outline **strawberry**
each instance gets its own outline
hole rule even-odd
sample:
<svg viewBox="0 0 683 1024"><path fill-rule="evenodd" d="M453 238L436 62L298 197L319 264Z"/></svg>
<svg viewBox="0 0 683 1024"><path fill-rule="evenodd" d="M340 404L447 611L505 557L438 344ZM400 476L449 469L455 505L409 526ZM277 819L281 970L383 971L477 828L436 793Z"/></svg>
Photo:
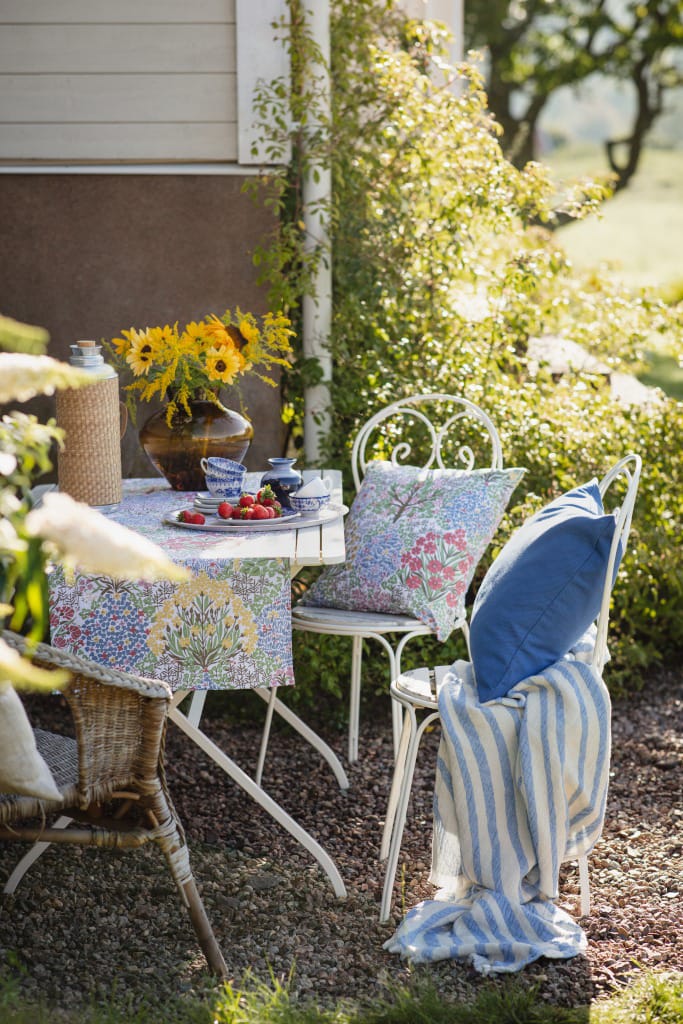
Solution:
<svg viewBox="0 0 683 1024"><path fill-rule="evenodd" d="M231 518L238 520L242 518L243 508L238 505L232 508Z"/></svg>
<svg viewBox="0 0 683 1024"><path fill-rule="evenodd" d="M240 514L240 518L244 520L250 520L254 518L253 508L251 506L241 507Z"/></svg>
<svg viewBox="0 0 683 1024"><path fill-rule="evenodd" d="M252 506L251 510L253 519L258 520L263 520L269 518L268 509L261 504L257 503Z"/></svg>
<svg viewBox="0 0 683 1024"><path fill-rule="evenodd" d="M277 500L275 492L270 484L267 484L259 490L257 494L257 501L265 507L272 507Z"/></svg>
<svg viewBox="0 0 683 1024"><path fill-rule="evenodd" d="M188 510L182 510L179 516L179 520L182 522L195 525L201 525L205 523L205 518L201 513Z"/></svg>
<svg viewBox="0 0 683 1024"><path fill-rule="evenodd" d="M253 495L247 493L243 493L239 500L239 505L244 508L247 508L251 506L256 502Z"/></svg>
<svg viewBox="0 0 683 1024"><path fill-rule="evenodd" d="M218 514L221 518L225 519L229 519L231 516L233 511L233 507L228 501L224 501L219 504L217 510Z"/></svg>

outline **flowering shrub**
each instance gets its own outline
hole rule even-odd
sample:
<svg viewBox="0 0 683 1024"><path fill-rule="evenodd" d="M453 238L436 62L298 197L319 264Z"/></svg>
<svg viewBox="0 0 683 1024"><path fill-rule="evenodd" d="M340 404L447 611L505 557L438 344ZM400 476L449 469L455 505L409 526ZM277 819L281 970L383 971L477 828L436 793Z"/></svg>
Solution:
<svg viewBox="0 0 683 1024"><path fill-rule="evenodd" d="M222 317L210 313L200 322L188 322L181 331L178 325L125 330L121 331L122 337L112 339L113 359L120 369L132 373L134 380L127 387L130 413L135 416L135 399L149 401L156 397L166 403L166 419L169 424L180 409L191 419L190 401L198 399L211 401L220 406L217 392L221 386L231 385L240 377L252 373L268 384L275 386L275 380L256 369L261 367L269 372L274 365L288 366L293 333L289 319L280 313L267 313L259 322L255 316L236 308L234 312L228 309Z"/></svg>

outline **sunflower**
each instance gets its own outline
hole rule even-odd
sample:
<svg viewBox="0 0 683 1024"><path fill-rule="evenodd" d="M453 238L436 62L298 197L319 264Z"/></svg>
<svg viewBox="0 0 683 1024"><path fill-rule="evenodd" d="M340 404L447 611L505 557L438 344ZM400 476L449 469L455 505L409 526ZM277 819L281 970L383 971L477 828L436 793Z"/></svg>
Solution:
<svg viewBox="0 0 683 1024"><path fill-rule="evenodd" d="M240 378L250 373L275 388L277 381L267 373L276 365L288 367L291 350L291 321L281 313L269 313L259 318L236 307L220 316L212 313L179 329L179 324L124 330L119 338L114 338L109 348L115 365L133 375L133 381L125 385L129 411L134 418L136 401L160 400L166 404L167 423L181 410L191 419L191 403L196 400L209 401L221 407L219 392L221 387L235 385Z"/></svg>
<svg viewBox="0 0 683 1024"><path fill-rule="evenodd" d="M218 348L213 347L208 350L206 358L206 366L208 379L212 382L221 382L225 384L231 384L236 376L240 373L246 363L240 354L233 346L222 346Z"/></svg>
<svg viewBox="0 0 683 1024"><path fill-rule="evenodd" d="M217 315L211 314L204 322L205 335L214 348L219 348L233 346L238 350L243 346L244 341L236 330L237 329L225 325Z"/></svg>
<svg viewBox="0 0 683 1024"><path fill-rule="evenodd" d="M210 347L214 343L210 331L206 322L202 321L197 322L193 321L186 325L184 330L179 340L180 347L188 351L199 352Z"/></svg>
<svg viewBox="0 0 683 1024"><path fill-rule="evenodd" d="M147 375L154 362L156 351L156 347L153 339L149 337L149 331L139 332L131 331L130 334L136 335L132 341L131 347L125 358L135 376Z"/></svg>
<svg viewBox="0 0 683 1024"><path fill-rule="evenodd" d="M259 341L260 335L258 328L246 318L242 318L240 321L237 329L244 340L248 344L254 345Z"/></svg>

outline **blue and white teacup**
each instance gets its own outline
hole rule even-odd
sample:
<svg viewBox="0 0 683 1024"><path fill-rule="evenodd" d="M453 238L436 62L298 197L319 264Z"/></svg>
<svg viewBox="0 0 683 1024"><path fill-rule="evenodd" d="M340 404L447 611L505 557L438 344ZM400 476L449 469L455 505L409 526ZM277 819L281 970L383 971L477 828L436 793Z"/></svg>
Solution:
<svg viewBox="0 0 683 1024"><path fill-rule="evenodd" d="M300 492L289 496L291 508L295 511L300 513L304 517L311 517L319 515L330 503L330 494L326 493L315 495L301 496Z"/></svg>
<svg viewBox="0 0 683 1024"><path fill-rule="evenodd" d="M236 501L241 495L247 470L244 465L227 458L214 456L207 458L201 458L200 464L205 476L206 485L211 494L227 501Z"/></svg>

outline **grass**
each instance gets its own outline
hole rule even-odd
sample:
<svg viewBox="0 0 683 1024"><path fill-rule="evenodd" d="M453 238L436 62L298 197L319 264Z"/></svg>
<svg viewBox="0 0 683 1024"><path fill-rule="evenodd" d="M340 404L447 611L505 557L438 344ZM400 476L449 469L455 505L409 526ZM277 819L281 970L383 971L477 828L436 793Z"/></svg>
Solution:
<svg viewBox="0 0 683 1024"><path fill-rule="evenodd" d="M576 267L586 267L606 263L629 288L653 287L665 302L680 301L683 297L683 213L683 150L645 150L641 167L629 186L603 205L601 215L563 227L558 234L558 240ZM558 178L571 179L589 175L605 174L608 170L603 150L597 147L574 146L561 148L543 157ZM671 397L683 402L683 371L675 355L662 347L646 353L647 367L638 376L642 383L660 388Z"/></svg>
<svg viewBox="0 0 683 1024"><path fill-rule="evenodd" d="M680 285L683 276L683 150L645 150L640 169L628 187L604 204L600 215L564 227L558 234L559 241L577 267L584 267L606 262L629 287L651 286L666 293L673 285ZM575 146L561 148L541 158L559 177L567 179L607 173L608 169L602 149L598 147Z"/></svg>
<svg viewBox="0 0 683 1024"><path fill-rule="evenodd" d="M0 981L0 1019L3 1024L173 1024L681 1024L683 1020L683 974L654 975L648 974L609 999L599 1001L590 1006L566 1008L540 1002L535 987L524 988L519 978L507 978L485 983L474 1002L468 1004L447 1001L426 981L417 981L412 987L391 990L383 1000L370 1003L350 999L331 1008L321 1009L312 1002L302 1003L290 998L288 986L273 979L271 985L252 984L247 977L242 986L225 985L203 999L183 1002L173 997L164 1008L131 1010L123 1008L95 1006L85 1011L61 1011L23 1003L18 994L17 982L6 979Z"/></svg>
<svg viewBox="0 0 683 1024"><path fill-rule="evenodd" d="M659 387L669 396L683 402L683 369L676 358L672 355L664 351L649 351L647 355L647 368L639 374L639 379L646 385Z"/></svg>

